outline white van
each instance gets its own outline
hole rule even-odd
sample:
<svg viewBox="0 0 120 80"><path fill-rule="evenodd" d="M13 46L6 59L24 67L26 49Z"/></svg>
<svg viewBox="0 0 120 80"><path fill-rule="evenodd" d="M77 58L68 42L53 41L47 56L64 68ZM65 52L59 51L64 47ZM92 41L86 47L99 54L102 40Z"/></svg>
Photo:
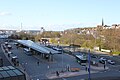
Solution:
<svg viewBox="0 0 120 80"><path fill-rule="evenodd" d="M25 53L26 52L30 52L30 51L28 48L24 48Z"/></svg>
<svg viewBox="0 0 120 80"><path fill-rule="evenodd" d="M30 56L32 55L31 50L27 48L24 48L25 55L26 54Z"/></svg>

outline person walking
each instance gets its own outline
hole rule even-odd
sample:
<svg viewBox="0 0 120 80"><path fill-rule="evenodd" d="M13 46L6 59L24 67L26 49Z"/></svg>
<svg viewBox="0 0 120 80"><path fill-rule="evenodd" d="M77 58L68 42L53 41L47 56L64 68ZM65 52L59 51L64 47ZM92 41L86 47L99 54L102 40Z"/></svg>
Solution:
<svg viewBox="0 0 120 80"><path fill-rule="evenodd" d="M104 63L104 71L106 67Z"/></svg>
<svg viewBox="0 0 120 80"><path fill-rule="evenodd" d="M104 63L104 71L106 68L106 60Z"/></svg>
<svg viewBox="0 0 120 80"><path fill-rule="evenodd" d="M56 71L56 74L59 78L59 73L60 72Z"/></svg>
<svg viewBox="0 0 120 80"><path fill-rule="evenodd" d="M88 71L87 65L85 68L86 71Z"/></svg>
<svg viewBox="0 0 120 80"><path fill-rule="evenodd" d="M39 61L37 61L37 65L39 66Z"/></svg>

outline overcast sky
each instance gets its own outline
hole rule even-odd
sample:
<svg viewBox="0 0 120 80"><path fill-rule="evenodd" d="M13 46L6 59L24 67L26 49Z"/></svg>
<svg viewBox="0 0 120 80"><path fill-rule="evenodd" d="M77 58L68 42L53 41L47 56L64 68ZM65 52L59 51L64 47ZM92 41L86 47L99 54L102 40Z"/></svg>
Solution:
<svg viewBox="0 0 120 80"><path fill-rule="evenodd" d="M43 27L47 30L55 30L60 31L58 30L63 30L76 27L84 27L95 26L102 23L101 22L102 18L104 19L105 24L106 24L110 25L115 23L119 24L120 22L120 0L0 0L0 29L16 29L16 30L20 29L21 22L22 24L22 29L30 29L39 30L41 26L42 27Z"/></svg>

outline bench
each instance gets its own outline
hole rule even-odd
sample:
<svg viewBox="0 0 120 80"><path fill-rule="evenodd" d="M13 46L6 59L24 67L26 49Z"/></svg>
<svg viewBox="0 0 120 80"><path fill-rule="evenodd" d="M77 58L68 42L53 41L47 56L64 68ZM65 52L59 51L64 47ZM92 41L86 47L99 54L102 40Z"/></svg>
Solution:
<svg viewBox="0 0 120 80"><path fill-rule="evenodd" d="M80 68L70 68L71 72L76 72L80 71Z"/></svg>

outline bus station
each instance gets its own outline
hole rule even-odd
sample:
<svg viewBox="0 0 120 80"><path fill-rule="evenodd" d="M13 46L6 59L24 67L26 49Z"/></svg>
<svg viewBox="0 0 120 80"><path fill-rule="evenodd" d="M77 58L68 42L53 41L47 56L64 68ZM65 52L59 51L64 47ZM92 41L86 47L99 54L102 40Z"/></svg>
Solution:
<svg viewBox="0 0 120 80"><path fill-rule="evenodd" d="M30 40L17 40L16 42L20 44L17 46L21 46L28 51L28 50L32 52L31 53L34 55L37 55L48 60L49 61L53 61L53 55L58 54L62 53L61 52L54 50L45 46L39 45L34 42Z"/></svg>

